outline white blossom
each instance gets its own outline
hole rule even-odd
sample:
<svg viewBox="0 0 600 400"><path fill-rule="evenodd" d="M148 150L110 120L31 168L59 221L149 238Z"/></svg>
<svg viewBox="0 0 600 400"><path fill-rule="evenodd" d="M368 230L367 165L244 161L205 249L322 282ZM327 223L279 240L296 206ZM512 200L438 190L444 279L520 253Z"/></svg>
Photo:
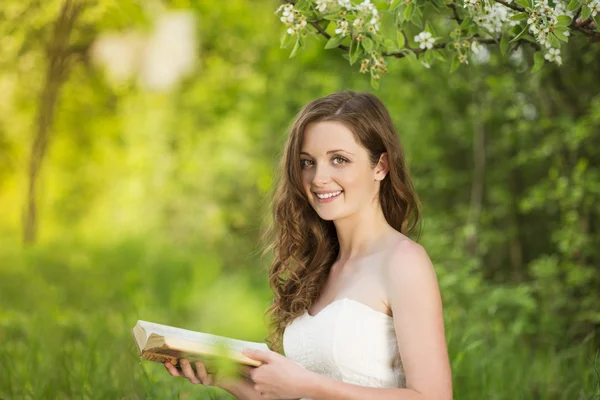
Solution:
<svg viewBox="0 0 600 400"><path fill-rule="evenodd" d="M286 32L291 35L298 34L306 28L307 24L306 16L302 14L294 8L293 4L284 4L277 9L276 14L280 14L280 19L287 27Z"/></svg>
<svg viewBox="0 0 600 400"><path fill-rule="evenodd" d="M600 0L592 0L589 4L588 2L588 6L591 11L592 18L593 17L595 17L599 12L600 14Z"/></svg>
<svg viewBox="0 0 600 400"><path fill-rule="evenodd" d="M369 13L377 15L378 11L375 5L371 4L370 0L365 0L354 8L360 13L365 14L369 14Z"/></svg>
<svg viewBox="0 0 600 400"><path fill-rule="evenodd" d="M554 62L559 65L563 64L561 58L560 53L560 49L556 48L550 48L546 54L545 54L544 58L549 61Z"/></svg>
<svg viewBox="0 0 600 400"><path fill-rule="evenodd" d="M475 40L471 42L472 57L473 61L477 64L484 64L490 61L490 54L487 48L481 45L478 41Z"/></svg>
<svg viewBox="0 0 600 400"><path fill-rule="evenodd" d="M478 25L493 33L501 33L505 28L517 25L520 22L509 19L516 13L514 11L503 5L498 3L481 0L476 0L470 3L468 9L471 16ZM467 4L465 0L465 6Z"/></svg>
<svg viewBox="0 0 600 400"><path fill-rule="evenodd" d="M332 0L317 0L316 5L317 10L322 13L326 11L328 7L330 7L334 4Z"/></svg>
<svg viewBox="0 0 600 400"><path fill-rule="evenodd" d="M422 49L431 49L433 46L435 42L435 38L433 38L431 33L426 31L423 31L414 37L414 41L418 43L419 43L419 47Z"/></svg>
<svg viewBox="0 0 600 400"><path fill-rule="evenodd" d="M342 7L344 7L349 10L353 8L352 7L351 0L338 0L338 4Z"/></svg>
<svg viewBox="0 0 600 400"><path fill-rule="evenodd" d="M294 21L296 12L297 12L292 4L285 4L283 5L282 5L277 9L276 14L280 14L280 19L284 24L289 25L293 23Z"/></svg>
<svg viewBox="0 0 600 400"><path fill-rule="evenodd" d="M339 26L335 31L336 34L341 34L342 36L346 36L348 33L348 21L344 20L340 21L338 26Z"/></svg>

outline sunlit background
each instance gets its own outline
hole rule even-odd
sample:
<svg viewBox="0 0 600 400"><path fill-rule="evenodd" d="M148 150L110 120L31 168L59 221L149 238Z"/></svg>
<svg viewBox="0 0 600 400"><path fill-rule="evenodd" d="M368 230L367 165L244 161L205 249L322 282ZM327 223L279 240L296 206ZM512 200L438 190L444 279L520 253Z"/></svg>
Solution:
<svg viewBox="0 0 600 400"><path fill-rule="evenodd" d="M435 265L443 295L447 338L457 399L600 399L600 212L600 46L574 40L563 54L564 66L549 65L532 74L525 54L503 59L494 46L451 74L445 63L425 68L418 62L391 59L378 91L336 50L324 50L325 39L313 37L293 59L279 44L284 28L274 13L280 3L272 0L193 1L76 0L3 0L0 6L0 399L96 399L233 398L221 389L203 387L169 375L159 363L140 362L129 330L140 319L254 341L264 341L266 333L265 311L271 298L266 271L272 256L261 257L260 234L269 220L270 191L287 128L299 109L310 100L343 89L372 91L384 101L396 124L424 210L424 228L421 240Z"/></svg>

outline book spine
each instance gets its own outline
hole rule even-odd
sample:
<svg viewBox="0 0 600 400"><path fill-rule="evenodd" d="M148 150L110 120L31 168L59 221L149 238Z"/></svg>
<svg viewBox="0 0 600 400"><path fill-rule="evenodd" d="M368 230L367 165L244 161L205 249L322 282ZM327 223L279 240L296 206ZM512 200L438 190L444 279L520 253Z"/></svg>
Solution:
<svg viewBox="0 0 600 400"><path fill-rule="evenodd" d="M141 356L142 359L151 361L163 363L167 361L171 363L172 365L176 365L178 362L178 358L170 356L163 354L159 354L148 352L144 352Z"/></svg>

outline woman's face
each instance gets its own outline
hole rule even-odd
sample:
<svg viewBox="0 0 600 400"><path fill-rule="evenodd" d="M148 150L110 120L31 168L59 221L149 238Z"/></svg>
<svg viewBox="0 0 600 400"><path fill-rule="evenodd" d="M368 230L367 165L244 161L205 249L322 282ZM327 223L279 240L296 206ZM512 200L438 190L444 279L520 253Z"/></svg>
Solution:
<svg viewBox="0 0 600 400"><path fill-rule="evenodd" d="M333 121L309 123L305 129L300 156L302 183L311 205L322 219L327 220L338 219L358 211L375 199L379 184L377 180L382 180L386 173L377 172L379 168L371 169L367 150L355 141L352 132L341 123ZM323 199L319 198L318 194L329 196Z"/></svg>

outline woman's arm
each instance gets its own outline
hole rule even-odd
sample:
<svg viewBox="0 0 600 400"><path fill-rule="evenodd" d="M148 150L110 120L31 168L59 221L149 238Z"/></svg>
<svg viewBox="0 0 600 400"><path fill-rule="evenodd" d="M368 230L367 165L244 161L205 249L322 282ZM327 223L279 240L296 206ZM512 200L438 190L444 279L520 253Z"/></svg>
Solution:
<svg viewBox="0 0 600 400"><path fill-rule="evenodd" d="M379 388L367 387L348 383L333 379L320 375L314 379L306 396L314 400L428 400L424 395L412 389L396 388Z"/></svg>
<svg viewBox="0 0 600 400"><path fill-rule="evenodd" d="M254 388L254 384L246 380L239 380L235 381L231 381L223 382L216 385L225 390L233 395L240 400L265 400Z"/></svg>

